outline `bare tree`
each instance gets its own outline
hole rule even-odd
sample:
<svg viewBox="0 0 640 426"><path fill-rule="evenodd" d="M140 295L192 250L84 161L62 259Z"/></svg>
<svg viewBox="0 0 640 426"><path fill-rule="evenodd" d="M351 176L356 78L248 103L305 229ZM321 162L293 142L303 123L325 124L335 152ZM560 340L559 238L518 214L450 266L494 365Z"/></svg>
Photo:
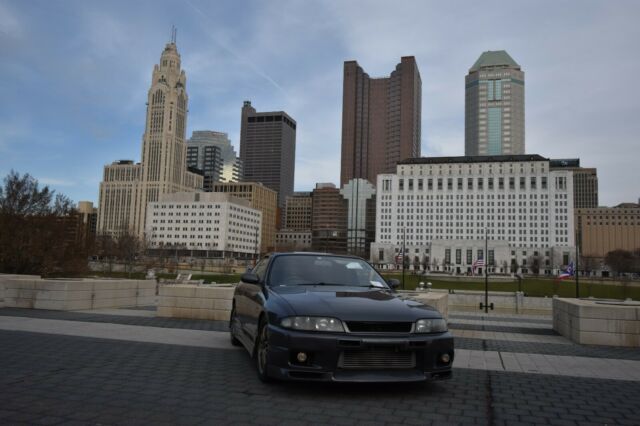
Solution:
<svg viewBox="0 0 640 426"><path fill-rule="evenodd" d="M518 265L516 260L514 259L512 259L510 269L511 273L517 273L518 269Z"/></svg>
<svg viewBox="0 0 640 426"><path fill-rule="evenodd" d="M530 265L530 269L533 274L538 275L539 275L540 269L541 257L537 255L530 255L528 259L527 264Z"/></svg>
<svg viewBox="0 0 640 426"><path fill-rule="evenodd" d="M94 251L95 253L101 261L103 266L103 272L109 272L113 272L113 265L115 261L116 255L116 241L109 235L104 234L96 236L96 243ZM108 269L105 271L104 269L105 266Z"/></svg>
<svg viewBox="0 0 640 426"><path fill-rule="evenodd" d="M116 247L117 256L124 263L125 269L129 276L130 276L139 254L140 254L142 245L140 239L127 228L122 231L117 240Z"/></svg>
<svg viewBox="0 0 640 426"><path fill-rule="evenodd" d="M83 245L79 244L80 222L71 200L62 194L57 194L46 186L40 188L37 180L27 174L22 175L12 170L4 179L3 185L0 186L0 272L36 274L69 273L74 274L85 270L87 266L87 257Z"/></svg>
<svg viewBox="0 0 640 426"><path fill-rule="evenodd" d="M631 272L634 267L634 256L632 252L625 250L619 249L608 252L605 257L605 262L611 269L614 273L614 276L618 276L621 272Z"/></svg>

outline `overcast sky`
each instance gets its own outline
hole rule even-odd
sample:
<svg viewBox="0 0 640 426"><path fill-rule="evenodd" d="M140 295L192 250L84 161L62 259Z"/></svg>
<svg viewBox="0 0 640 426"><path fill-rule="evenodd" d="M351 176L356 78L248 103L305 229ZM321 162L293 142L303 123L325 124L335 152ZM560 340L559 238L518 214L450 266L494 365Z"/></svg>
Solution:
<svg viewBox="0 0 640 426"><path fill-rule="evenodd" d="M423 83L422 156L464 155L464 76L483 50L506 50L525 71L526 151L553 158L580 158L583 166L598 168L601 206L634 201L640 197L640 1L531 1L527 2L457 1L216 1L188 0L146 1L0 0L0 176L5 176L11 169L30 174L76 201L98 201L98 188L104 165L121 158L139 160L145 121L145 104L152 71L175 24L190 99L187 132L207 129L227 132L238 150L241 106L248 99L258 111L284 110L298 121L295 190L311 190L316 182L339 182L343 61L356 59L370 76L388 76L403 55L416 55Z"/></svg>

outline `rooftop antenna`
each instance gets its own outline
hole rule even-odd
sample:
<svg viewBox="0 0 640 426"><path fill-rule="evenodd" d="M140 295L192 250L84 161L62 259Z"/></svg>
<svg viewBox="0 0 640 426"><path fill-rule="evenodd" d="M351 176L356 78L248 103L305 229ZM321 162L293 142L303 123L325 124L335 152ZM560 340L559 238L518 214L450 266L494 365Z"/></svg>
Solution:
<svg viewBox="0 0 640 426"><path fill-rule="evenodd" d="M172 25L171 34L171 43L175 44L176 43L177 33L177 29L176 27Z"/></svg>

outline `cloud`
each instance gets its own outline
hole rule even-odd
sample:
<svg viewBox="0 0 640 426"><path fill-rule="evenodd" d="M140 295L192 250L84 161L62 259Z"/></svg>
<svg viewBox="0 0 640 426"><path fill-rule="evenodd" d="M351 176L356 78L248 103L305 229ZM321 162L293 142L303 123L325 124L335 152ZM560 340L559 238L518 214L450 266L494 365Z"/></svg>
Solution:
<svg viewBox="0 0 640 426"><path fill-rule="evenodd" d="M150 76L174 23L178 28L178 43L187 77L189 104L188 130L209 129L227 132L238 149L241 101L250 100L259 111L285 110L297 120L296 190L310 190L317 181L339 181L343 60L356 59L371 76L388 76L403 55L416 55L423 82L422 155L462 155L464 151L464 75L483 50L506 49L522 66L526 75L526 150L549 157L580 157L583 165L599 168L601 204L613 204L638 198L635 159L640 157L639 88L634 84L640 57L634 54L640 31L635 19L640 13L640 3L583 1L577 9L575 3L544 0L535 3L402 1L390 6L388 1L326 1L310 3L295 0L206 2L201 0L83 2L71 0L63 3L0 2L0 95L8 107L0 111L0 171L11 167L78 184L65 187L74 199L90 199L97 196L97 186L91 190L86 182L100 180L103 165L121 157L139 160Z"/></svg>
<svg viewBox="0 0 640 426"><path fill-rule="evenodd" d="M47 177L43 177L38 179L39 183L46 185L53 186L61 186L65 187L70 186L75 186L77 183L74 181L68 179L52 178Z"/></svg>

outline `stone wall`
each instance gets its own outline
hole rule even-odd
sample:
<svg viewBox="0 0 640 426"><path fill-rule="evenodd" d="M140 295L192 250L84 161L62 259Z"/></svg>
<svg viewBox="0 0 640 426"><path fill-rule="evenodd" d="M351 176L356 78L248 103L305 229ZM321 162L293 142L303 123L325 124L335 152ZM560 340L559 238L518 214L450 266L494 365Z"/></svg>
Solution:
<svg viewBox="0 0 640 426"><path fill-rule="evenodd" d="M34 276L16 276L0 275L0 288L4 287L4 307L60 310L85 310L103 308L109 308L130 307L152 305L156 304L156 281L143 280L74 279L44 279Z"/></svg>
<svg viewBox="0 0 640 426"><path fill-rule="evenodd" d="M553 327L555 331L577 343L584 344L635 347L640 347L640 302L623 302L601 301L593 299L572 299L554 298L553 303Z"/></svg>
<svg viewBox="0 0 640 426"><path fill-rule="evenodd" d="M162 317L187 318L196 319L219 320L228 321L230 317L234 287L230 285L162 285L159 289L159 298L157 312L157 316Z"/></svg>

